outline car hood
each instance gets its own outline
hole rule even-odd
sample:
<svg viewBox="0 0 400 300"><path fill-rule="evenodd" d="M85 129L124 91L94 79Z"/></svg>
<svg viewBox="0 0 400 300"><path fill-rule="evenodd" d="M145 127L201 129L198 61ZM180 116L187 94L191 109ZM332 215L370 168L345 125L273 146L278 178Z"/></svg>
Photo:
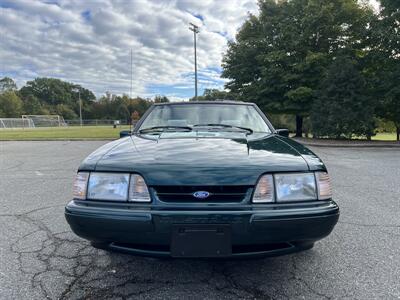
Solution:
<svg viewBox="0 0 400 300"><path fill-rule="evenodd" d="M105 145L89 155L81 165L80 170L98 171L136 172L143 175L148 185L254 185L261 174L272 172L291 172L315 170L325 168L319 158L306 148L295 142L276 135L254 134L247 136L242 133L230 133L228 137L189 135L183 133L179 135L162 134L158 136L134 136L121 139Z"/></svg>

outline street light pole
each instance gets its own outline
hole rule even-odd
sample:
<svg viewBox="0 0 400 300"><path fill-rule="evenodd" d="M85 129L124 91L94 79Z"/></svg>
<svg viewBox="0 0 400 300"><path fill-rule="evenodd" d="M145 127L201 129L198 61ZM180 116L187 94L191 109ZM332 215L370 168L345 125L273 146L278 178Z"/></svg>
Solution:
<svg viewBox="0 0 400 300"><path fill-rule="evenodd" d="M80 90L78 90L79 103L80 117L80 125L82 128L83 123L82 125L83 122L82 121L82 103L80 95Z"/></svg>
<svg viewBox="0 0 400 300"><path fill-rule="evenodd" d="M133 55L132 50L131 48L130 55L130 99L132 99L132 91L133 75Z"/></svg>
<svg viewBox="0 0 400 300"><path fill-rule="evenodd" d="M195 100L197 100L197 51L196 38L196 34L199 33L199 27L196 25L192 23L190 23L191 28L190 26L189 28L192 32L193 30L194 36L194 52L195 76Z"/></svg>
<svg viewBox="0 0 400 300"><path fill-rule="evenodd" d="M73 92L77 92L78 94L79 108L80 122L80 126L84 125L83 124L82 117L82 103L80 95L80 90L78 86L77 86L72 89Z"/></svg>

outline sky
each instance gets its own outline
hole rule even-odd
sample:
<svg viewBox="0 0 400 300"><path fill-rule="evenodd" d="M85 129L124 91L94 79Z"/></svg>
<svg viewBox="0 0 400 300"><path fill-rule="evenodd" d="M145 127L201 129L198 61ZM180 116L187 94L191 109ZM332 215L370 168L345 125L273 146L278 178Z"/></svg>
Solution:
<svg viewBox="0 0 400 300"><path fill-rule="evenodd" d="M237 31L249 13L257 13L257 0L110 0L0 0L0 78L6 76L13 78L19 87L37 77L54 77L81 85L93 91L98 97L107 92L119 95L130 94L131 74L131 49L132 51L132 96L151 97L158 95L166 95L172 100L188 99L194 95L194 71L193 32L188 29L190 21L200 27L197 43L199 95L207 88L222 89L226 80L221 78L221 61L229 40L233 40Z"/></svg>

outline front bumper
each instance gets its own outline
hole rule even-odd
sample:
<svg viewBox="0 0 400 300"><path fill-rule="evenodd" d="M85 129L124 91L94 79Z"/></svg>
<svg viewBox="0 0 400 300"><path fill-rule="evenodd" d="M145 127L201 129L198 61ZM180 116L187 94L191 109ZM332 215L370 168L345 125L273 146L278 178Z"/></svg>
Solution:
<svg viewBox="0 0 400 300"><path fill-rule="evenodd" d="M277 205L258 207L247 206L240 209L236 208L184 209L159 208L155 209L143 207L126 206L73 200L65 207L65 216L74 233L81 237L111 249L130 253L155 256L171 256L170 246L173 227L177 224L183 225L220 224L229 225L231 229L232 257L275 255L285 254L309 248L312 243L329 235L339 218L339 209L334 201L319 201L294 205Z"/></svg>

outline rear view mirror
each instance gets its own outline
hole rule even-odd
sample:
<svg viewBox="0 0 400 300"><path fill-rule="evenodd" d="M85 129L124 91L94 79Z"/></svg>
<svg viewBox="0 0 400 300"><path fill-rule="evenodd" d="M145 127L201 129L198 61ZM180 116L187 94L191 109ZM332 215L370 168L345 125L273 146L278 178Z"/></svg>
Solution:
<svg viewBox="0 0 400 300"><path fill-rule="evenodd" d="M276 129L276 133L281 136L288 137L289 137L289 130L287 129Z"/></svg>
<svg viewBox="0 0 400 300"><path fill-rule="evenodd" d="M124 131L120 131L120 138L127 137L127 136L131 136L132 134L133 133L129 130L122 130Z"/></svg>

